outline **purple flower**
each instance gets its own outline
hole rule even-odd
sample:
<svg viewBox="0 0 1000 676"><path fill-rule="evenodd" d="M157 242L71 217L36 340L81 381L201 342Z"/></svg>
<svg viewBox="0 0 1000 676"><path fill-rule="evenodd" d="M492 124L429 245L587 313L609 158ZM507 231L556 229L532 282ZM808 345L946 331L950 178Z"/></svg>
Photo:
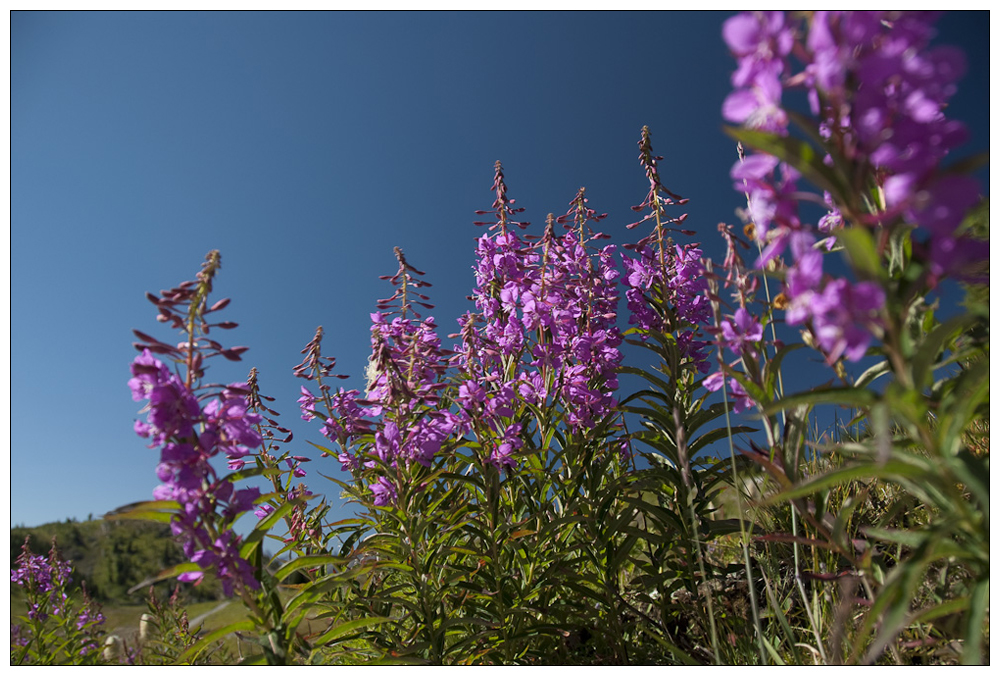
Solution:
<svg viewBox="0 0 1000 676"><path fill-rule="evenodd" d="M622 261L630 273L627 282L632 288L625 293L631 315L629 322L642 328L660 331L665 329L662 320L645 299L641 290L652 288L654 284L662 285L668 296L673 301L675 311L682 322L696 326L706 324L711 318L710 304L704 294L707 287L701 262L702 251L695 247L684 247L676 246L665 271L661 271L659 261L648 247L641 248L639 260L626 258Z"/></svg>
<svg viewBox="0 0 1000 676"><path fill-rule="evenodd" d="M153 388L170 380L171 374L164 364L154 357L148 349L144 349L142 353L136 357L131 366L133 377L128 382L134 401L140 401L148 399Z"/></svg>
<svg viewBox="0 0 1000 676"><path fill-rule="evenodd" d="M292 472L293 476L297 478L306 477L306 470L301 469L300 465L291 458L286 458L285 461L286 464Z"/></svg>
<svg viewBox="0 0 1000 676"><path fill-rule="evenodd" d="M349 443L365 432L369 430L370 424L365 418L370 412L359 404L360 392L356 390L345 390L341 387L336 394L331 395L332 411L337 414L337 418L328 418L320 432L325 436L344 445Z"/></svg>
<svg viewBox="0 0 1000 676"><path fill-rule="evenodd" d="M941 177L926 188L915 195L908 212L910 219L930 231L934 237L951 236L958 227L969 210L979 200L979 188L976 180L968 176L954 175Z"/></svg>
<svg viewBox="0 0 1000 676"><path fill-rule="evenodd" d="M782 86L778 78L773 72L762 71L756 75L750 88L737 90L727 96L723 103L722 114L725 120L741 124L748 128L775 133L784 134L788 126L788 116L781 107Z"/></svg>
<svg viewBox="0 0 1000 676"><path fill-rule="evenodd" d="M734 378L730 378L728 391L733 408L733 412L738 414L749 409L753 406L753 402L740 383ZM705 388L712 392L719 391L722 387L725 380L725 374L722 372L716 372L706 377L702 383Z"/></svg>
<svg viewBox="0 0 1000 676"><path fill-rule="evenodd" d="M478 383L472 380L468 380L461 383L458 390L457 401L464 409L472 411L479 410L486 400L487 396L485 389Z"/></svg>
<svg viewBox="0 0 1000 676"><path fill-rule="evenodd" d="M494 418L502 417L505 418L510 418L514 416L517 399L514 383L507 382L502 384L493 394L487 403L487 412Z"/></svg>
<svg viewBox="0 0 1000 676"><path fill-rule="evenodd" d="M407 429L406 437L403 454L409 459L418 462L426 467L430 467L432 461L441 449L445 441L449 438L459 425L459 418L448 412L435 412L421 418Z"/></svg>
<svg viewBox="0 0 1000 676"><path fill-rule="evenodd" d="M739 87L747 86L761 70L780 71L781 60L790 53L794 42L791 29L787 26L783 12L746 12L725 20L722 31L725 42L739 62L739 69L733 74L732 81L733 85Z"/></svg>
<svg viewBox="0 0 1000 676"><path fill-rule="evenodd" d="M88 602L81 610L77 618L76 625L77 630L82 630L88 625L99 625L105 623L105 618L99 608L92 607ZM80 653L85 655L86 648Z"/></svg>
<svg viewBox="0 0 1000 676"><path fill-rule="evenodd" d="M831 363L843 355L851 361L858 361L864 354L872 338L872 332L882 324L878 314L885 302L884 290L873 282L851 283L844 279L832 279L823 284L822 253L814 248L815 238L806 232L792 234L789 240L795 260L793 265L788 268L785 287L789 300L785 320L791 325L810 323L819 345Z"/></svg>
<svg viewBox="0 0 1000 676"><path fill-rule="evenodd" d="M11 623L11 646L15 645L23 647L28 645L31 639L26 635L22 635L22 631L25 628L20 625Z"/></svg>
<svg viewBox="0 0 1000 676"><path fill-rule="evenodd" d="M787 231L802 229L802 224L798 216L798 194L797 181L800 177L799 172L789 165L778 162L776 158L764 155L755 154L733 164L730 174L734 181L734 189L749 194L748 216L755 225L759 242L772 241L770 245L761 256L758 267L782 251L783 241L775 237L774 229L785 235ZM777 179L776 171L780 167L782 177Z"/></svg>
<svg viewBox="0 0 1000 676"><path fill-rule="evenodd" d="M724 22L723 37L739 64L732 78L734 89L723 104L725 119L783 134L786 121L780 108L782 88L805 87L815 123L831 154L839 155L883 189L886 213L878 215L883 223L890 223L901 216L927 233L921 242L915 233L915 247L931 264L933 283L939 275L959 273L962 265L982 262L983 248L956 239L955 231L980 194L976 182L967 176L941 174L939 167L946 155L966 138L966 128L943 114L967 65L961 51L952 47L929 47L937 12L865 12L819 11L809 17L804 44L793 48L805 67L800 74L790 72L787 57L792 51L798 19L787 19L779 13L743 13ZM760 264L781 253L789 230L810 229L799 222L795 202L800 199L793 176L777 181L769 164L778 160L750 158L732 171L736 189L749 194L748 217L754 222L759 239L771 242ZM801 301L797 312L804 313L809 293L819 293L818 282L812 278L814 256L797 263L802 275L788 286ZM830 212L820 219L817 229L828 234L843 225L843 216L828 194L824 196ZM774 227L782 231L777 237L769 234Z"/></svg>
<svg viewBox="0 0 1000 676"><path fill-rule="evenodd" d="M793 43L793 35L780 12L744 13L729 19L723 24L723 37L739 63L738 68L732 77L732 83L737 89L728 96L723 104L723 117L729 121L741 123L750 128L755 128L780 134L786 133L788 118L780 106L782 91L781 77L784 71L784 58L790 53Z"/></svg>
<svg viewBox="0 0 1000 676"><path fill-rule="evenodd" d="M751 354L756 355L753 344L763 339L763 326L746 309L741 307L735 313L732 320L723 320L721 324L722 336L730 350L738 355L745 349L749 350Z"/></svg>
<svg viewBox="0 0 1000 676"><path fill-rule="evenodd" d="M301 412L301 418L306 421L310 421L316 417L314 408L316 401L316 399L306 386L300 386L300 388L302 395L297 401L300 407Z"/></svg>
<svg viewBox="0 0 1000 676"><path fill-rule="evenodd" d="M400 453L401 439L399 430L395 422L390 421L384 424L383 428L375 433L375 451L384 464L392 464Z"/></svg>
<svg viewBox="0 0 1000 676"><path fill-rule="evenodd" d="M225 388L202 409L193 393L146 350L133 361L130 388L135 399L148 398L150 412L146 423L136 425L137 434L151 437L155 445L162 446L156 473L163 484L154 490L154 498L160 500L172 499L180 502L180 510L171 521L171 530L180 537L186 554L205 568L225 561L216 571L228 596L236 582L255 588L259 585L250 567L239 558L239 538L225 530L238 515L250 509L260 493L256 488L235 491L229 479L218 479L209 459L222 452L227 455L233 468L239 466L251 447L259 445L263 439L254 427L263 419L260 415L248 411L246 383L237 383ZM224 533L213 541L201 523L214 522L213 527ZM200 579L202 573L188 573L178 579L191 581ZM196 427L203 429L196 434Z"/></svg>
<svg viewBox="0 0 1000 676"><path fill-rule="evenodd" d="M808 233L801 232L791 235L789 240L795 261L788 269L786 276L786 289L790 304L786 317L789 323L796 324L805 322L811 314L811 305L813 297L819 289L823 274L823 254L814 248L815 238Z"/></svg>
<svg viewBox="0 0 1000 676"><path fill-rule="evenodd" d="M186 436L191 434L193 430L192 421L196 420L200 413L198 402L176 375L170 373L162 362L156 359L147 348L134 360L131 367L133 378L128 381L134 401L149 400L149 413L145 423L137 422L134 430L141 436L150 437L154 445L159 445L172 436Z"/></svg>
<svg viewBox="0 0 1000 676"><path fill-rule="evenodd" d="M394 504L397 499L397 492L395 487L385 476L379 476L375 482L368 486L374 497L374 504L377 506L382 506Z"/></svg>
<svg viewBox="0 0 1000 676"><path fill-rule="evenodd" d="M842 228L844 224L843 216L834 203L832 197L829 192L824 191L824 201L831 210L821 218L817 224L817 229L821 232L828 234L832 234L835 230ZM835 239L831 237L828 241L827 251L831 249Z"/></svg>
<svg viewBox="0 0 1000 676"><path fill-rule="evenodd" d="M520 423L516 423L505 428L495 447L490 456L490 462L499 469L504 468L512 468L516 466L517 462L513 454L524 445L519 436L523 427Z"/></svg>
<svg viewBox="0 0 1000 676"><path fill-rule="evenodd" d="M989 242L965 236L960 237L941 236L932 238L928 257L931 264L931 273L937 278L947 275L969 282L978 283L988 283L988 267L984 270L982 264L989 261Z"/></svg>
<svg viewBox="0 0 1000 676"><path fill-rule="evenodd" d="M229 510L233 515L240 514L252 508L256 500L260 498L260 489L256 487L249 487L235 492L229 502Z"/></svg>
<svg viewBox="0 0 1000 676"><path fill-rule="evenodd" d="M72 569L70 563L61 559L54 539L48 557L33 554L26 539L11 571L11 581L23 589L28 619L41 623L47 622L50 617L60 618L58 625L73 626L84 635L66 636L71 642L65 646L82 653L97 633L97 626L105 621L100 609L88 598L85 586L82 593L82 605L70 602L68 588L72 581ZM12 623L11 636L11 646L26 646L36 639L34 623L24 627ZM59 628L49 626L40 628L43 635L50 635Z"/></svg>
<svg viewBox="0 0 1000 676"><path fill-rule="evenodd" d="M847 280L837 279L829 282L820 294L816 295L811 312L814 332L819 344L826 353L831 363L842 355L852 362L860 361L872 340L872 330L882 325L878 314L885 302L885 294L880 286L872 282L862 282L852 285Z"/></svg>
<svg viewBox="0 0 1000 676"><path fill-rule="evenodd" d="M241 457L247 454L250 448L259 446L262 441L260 434L255 428L263 418L258 414L248 412L246 397L241 390L246 384L235 383L226 388L217 398L210 401L205 407L204 411L207 427L220 430L220 443L225 445L225 452L231 456Z"/></svg>

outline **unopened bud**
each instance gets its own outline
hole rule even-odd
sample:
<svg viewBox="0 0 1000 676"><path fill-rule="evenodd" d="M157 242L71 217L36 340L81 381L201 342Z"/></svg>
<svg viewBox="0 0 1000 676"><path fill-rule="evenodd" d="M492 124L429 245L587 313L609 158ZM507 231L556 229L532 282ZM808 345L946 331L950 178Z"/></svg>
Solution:
<svg viewBox="0 0 1000 676"><path fill-rule="evenodd" d="M143 613L140 619L139 626L139 640L145 642L150 638L155 630L155 617L147 613Z"/></svg>
<svg viewBox="0 0 1000 676"><path fill-rule="evenodd" d="M104 660L113 661L121 657L123 650L123 643L121 638L116 635L111 635L106 638L103 654Z"/></svg>

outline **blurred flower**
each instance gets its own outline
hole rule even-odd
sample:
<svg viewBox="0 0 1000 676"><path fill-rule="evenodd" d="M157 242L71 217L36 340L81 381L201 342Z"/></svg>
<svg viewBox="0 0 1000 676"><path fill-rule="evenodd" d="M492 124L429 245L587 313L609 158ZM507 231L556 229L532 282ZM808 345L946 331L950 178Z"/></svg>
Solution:
<svg viewBox="0 0 1000 676"><path fill-rule="evenodd" d="M833 362L842 355L852 362L860 361L871 342L873 329L882 325L878 314L885 302L885 293L878 284L871 282L850 283L842 278L829 281L821 293L814 296L811 311L812 325L819 344L827 355L829 361Z"/></svg>
<svg viewBox="0 0 1000 676"><path fill-rule="evenodd" d="M741 307L735 313L732 320L726 319L722 321L721 326L723 339L731 351L738 355L745 349L749 350L751 354L756 355L753 344L763 339L763 326L746 309Z"/></svg>
<svg viewBox="0 0 1000 676"><path fill-rule="evenodd" d="M753 405L753 401L749 397L745 390L735 378L730 378L728 391L729 395L729 399L732 404L733 412L737 414L750 409ZM724 372L716 372L706 377L702 383L705 388L711 392L719 391L723 386L726 379Z"/></svg>

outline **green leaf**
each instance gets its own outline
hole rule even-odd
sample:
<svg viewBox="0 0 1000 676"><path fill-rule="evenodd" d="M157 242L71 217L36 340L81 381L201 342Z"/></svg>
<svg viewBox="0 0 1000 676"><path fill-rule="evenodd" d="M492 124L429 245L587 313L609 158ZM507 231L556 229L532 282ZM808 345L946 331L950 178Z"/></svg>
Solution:
<svg viewBox="0 0 1000 676"><path fill-rule="evenodd" d="M774 646L773 647L769 640L763 640L762 643L766 649L767 649L775 663L780 666L785 666L785 662L784 662Z"/></svg>
<svg viewBox="0 0 1000 676"><path fill-rule="evenodd" d="M987 623L986 617L989 605L989 578L978 581L972 589L969 614L966 622L965 641L962 654L962 664L984 664L982 649L983 630Z"/></svg>
<svg viewBox="0 0 1000 676"><path fill-rule="evenodd" d="M250 631L254 630L256 626L252 620L246 619L231 624L213 631L203 636L177 659L179 663L190 663L197 658L199 654L213 643L237 631Z"/></svg>
<svg viewBox="0 0 1000 676"><path fill-rule="evenodd" d="M781 136L761 131L724 126L723 131L731 137L755 149L774 156L798 170L805 178L819 187L836 195L843 195L842 182L834 171L823 162L826 151L820 152L806 141L789 136Z"/></svg>
<svg viewBox="0 0 1000 676"><path fill-rule="evenodd" d="M387 617L365 617L336 625L318 637L313 641L313 645L320 646L326 646L347 636L351 633L392 621L392 619Z"/></svg>
<svg viewBox="0 0 1000 676"><path fill-rule="evenodd" d="M716 441L727 438L732 434L734 436L738 434L757 432L756 428L745 426L737 426L729 428L721 427L706 433L693 440L689 445L689 453L692 457L698 453L703 447Z"/></svg>
<svg viewBox="0 0 1000 676"><path fill-rule="evenodd" d="M183 573L188 572L193 572L202 570L196 563L186 562L171 567L145 579L133 587L129 589L127 593L130 594L138 590L160 581L174 578Z"/></svg>
<svg viewBox="0 0 1000 676"><path fill-rule="evenodd" d="M977 414L977 410L982 403L988 402L990 387L988 361L985 366L981 365L965 370L955 378L955 389L942 403L939 411L938 446L939 451L948 455L956 455L962 447L962 439L970 422Z"/></svg>
<svg viewBox="0 0 1000 676"><path fill-rule="evenodd" d="M835 404L852 408L868 408L878 401L878 395L870 390L851 387L821 387L809 391L788 395L767 405L764 411L765 415L770 415L783 410L802 405Z"/></svg>
<svg viewBox="0 0 1000 676"><path fill-rule="evenodd" d="M236 482L259 476L275 476L280 475L284 472L276 467L251 467L226 475L225 480L235 483Z"/></svg>
<svg viewBox="0 0 1000 676"><path fill-rule="evenodd" d="M274 573L274 577L280 581L285 579L294 572L303 568L309 568L329 565L339 567L344 566L345 558L327 555L307 555L298 557L283 565Z"/></svg>
<svg viewBox="0 0 1000 676"><path fill-rule="evenodd" d="M921 342L911 361L911 371L915 389L922 392L933 378L933 366L941 352L954 337L972 326L979 321L979 317L972 314L963 314L945 321L928 334Z"/></svg>
<svg viewBox="0 0 1000 676"><path fill-rule="evenodd" d="M882 361L866 369L855 381L854 386L858 388L865 388L882 376L891 372L889 361Z"/></svg>
<svg viewBox="0 0 1000 676"><path fill-rule="evenodd" d="M867 527L862 527L863 534L873 539L899 544L914 549L923 545L928 538L929 534L921 532L902 529L888 529L869 526Z"/></svg>
<svg viewBox="0 0 1000 676"><path fill-rule="evenodd" d="M793 343L784 345L774 352L776 353L764 362L764 382L768 401L774 399L776 392L776 387L780 372L781 365L784 358L791 352L805 346L801 343Z"/></svg>
<svg viewBox="0 0 1000 676"><path fill-rule="evenodd" d="M841 230L837 233L837 240L844 245L854 269L862 279L877 281L884 281L886 273L878 254L874 238L869 230L863 227L849 227Z"/></svg>
<svg viewBox="0 0 1000 676"><path fill-rule="evenodd" d="M964 449L953 458L945 458L948 467L955 476L971 492L983 514L989 514L989 479L990 475L988 462L988 458L975 457L968 449Z"/></svg>
<svg viewBox="0 0 1000 676"><path fill-rule="evenodd" d="M277 522L290 512L297 506L306 502L305 498L300 497L289 501L279 507L267 517L256 524L253 530L244 541L240 550L240 556L245 559L248 558L249 552L262 541L263 538Z"/></svg>
<svg viewBox="0 0 1000 676"><path fill-rule="evenodd" d="M726 535L741 532L741 529L751 535L757 530L753 523L745 520L741 523L740 519L736 518L731 518L727 519L706 519L702 521L702 525L708 534L712 536Z"/></svg>
<svg viewBox="0 0 1000 676"><path fill-rule="evenodd" d="M632 367L624 366L619 368L619 373L622 373L636 375L641 377L660 388L661 392L670 392L673 388L666 381L645 370Z"/></svg>
<svg viewBox="0 0 1000 676"><path fill-rule="evenodd" d="M682 663L689 666L697 666L698 662L687 653L666 638L662 638L655 634L651 634L652 638L662 647L666 649L677 659Z"/></svg>
<svg viewBox="0 0 1000 676"><path fill-rule="evenodd" d="M176 501L144 501L126 505L104 515L104 520L142 520L169 523L174 513L180 511L180 504Z"/></svg>

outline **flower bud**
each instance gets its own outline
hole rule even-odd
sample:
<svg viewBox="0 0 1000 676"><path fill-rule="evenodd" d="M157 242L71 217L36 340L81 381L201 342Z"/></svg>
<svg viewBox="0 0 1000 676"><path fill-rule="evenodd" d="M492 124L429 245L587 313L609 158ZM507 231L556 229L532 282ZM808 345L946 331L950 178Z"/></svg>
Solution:
<svg viewBox="0 0 1000 676"><path fill-rule="evenodd" d="M111 635L106 638L103 654L104 659L110 661L114 661L121 657L123 650L123 643L121 638L116 635Z"/></svg>
<svg viewBox="0 0 1000 676"><path fill-rule="evenodd" d="M156 628L155 617L148 613L143 613L140 619L139 626L139 640L143 642L149 640Z"/></svg>

